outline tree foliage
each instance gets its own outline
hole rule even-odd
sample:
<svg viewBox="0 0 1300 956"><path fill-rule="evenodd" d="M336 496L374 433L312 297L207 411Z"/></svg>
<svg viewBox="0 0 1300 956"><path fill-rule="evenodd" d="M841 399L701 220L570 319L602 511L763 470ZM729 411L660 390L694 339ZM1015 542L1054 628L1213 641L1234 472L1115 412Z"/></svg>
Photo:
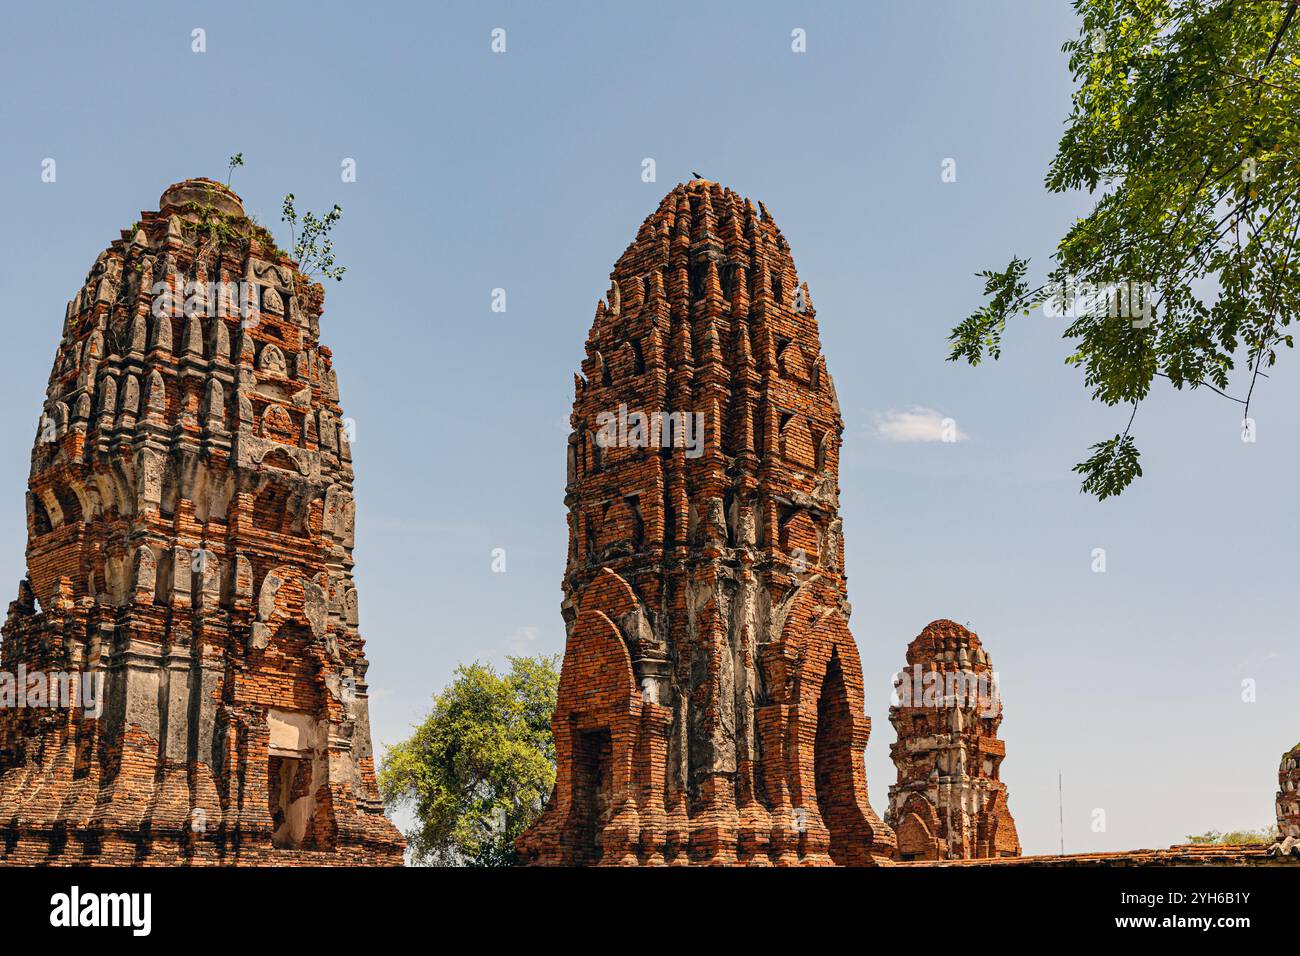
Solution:
<svg viewBox="0 0 1300 956"><path fill-rule="evenodd" d="M231 156L228 161L228 168L227 187L229 187L235 169L244 166L242 151Z"/></svg>
<svg viewBox="0 0 1300 956"><path fill-rule="evenodd" d="M1006 269L984 271L986 303L951 331L949 360L978 365L984 357L999 358L1008 317L1040 308L1070 317L1062 336L1072 345L1066 363L1080 368L1093 400L1131 408L1125 432L1093 446L1094 455L1074 468L1083 475L1083 491L1102 498L1119 493L1142 473L1131 431L1137 408L1159 377L1178 389L1207 388L1239 404L1244 422L1259 378L1266 378L1281 349L1294 347L1289 327L1300 303L1297 239L1300 212L1300 0L1074 0L1082 22L1079 37L1064 44L1076 85L1071 112L1045 182L1054 193L1082 189L1096 196L1095 207L1060 239L1044 284L1030 288L1027 259L1014 257ZM1147 294L1140 317L1126 309L1124 295Z"/></svg>
<svg viewBox="0 0 1300 956"><path fill-rule="evenodd" d="M1223 832L1211 830L1199 835L1188 835L1187 840L1190 844L1247 845L1263 843L1267 844L1275 842L1279 839L1279 830L1275 824L1258 830L1246 830Z"/></svg>
<svg viewBox="0 0 1300 956"><path fill-rule="evenodd" d="M558 687L557 657L510 657L510 672L500 675L489 665L476 663L459 667L451 684L434 697L432 710L411 737L388 751L379 774L380 789L389 811L412 806L417 824L406 834L414 862L427 865L501 866L516 863L513 840L537 817L555 782L555 754L550 725Z"/></svg>
<svg viewBox="0 0 1300 956"><path fill-rule="evenodd" d="M305 276L311 277L317 274L340 282L347 267L337 266L330 236L333 228L341 218L341 207L336 204L322 218L309 211L303 213L300 219L296 210L294 193L284 196L282 207L282 219L290 228L294 259L298 262L299 268Z"/></svg>

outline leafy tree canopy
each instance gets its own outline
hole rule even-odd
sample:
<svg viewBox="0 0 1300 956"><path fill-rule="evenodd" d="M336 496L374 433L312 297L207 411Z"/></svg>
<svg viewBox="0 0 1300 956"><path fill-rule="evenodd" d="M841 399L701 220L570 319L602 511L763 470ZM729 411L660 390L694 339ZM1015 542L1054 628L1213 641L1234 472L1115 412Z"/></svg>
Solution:
<svg viewBox="0 0 1300 956"><path fill-rule="evenodd" d="M244 160L241 151L231 156L228 161L228 170L227 187L230 186L232 176L235 169L244 166Z"/></svg>
<svg viewBox="0 0 1300 956"><path fill-rule="evenodd" d="M290 227L294 257L297 261L301 272L309 278L317 274L340 282L347 268L337 265L332 246L331 231L341 218L342 210L336 203L330 211L319 217L309 211L303 213L300 218L296 208L294 194L290 193L283 198L281 219Z"/></svg>
<svg viewBox="0 0 1300 956"><path fill-rule="evenodd" d="M510 657L510 672L500 675L489 665L476 663L459 667L451 684L434 697L432 710L410 738L388 751L379 774L379 786L389 812L411 805L417 824L406 834L414 862L426 865L502 866L516 863L513 840L536 818L555 784L555 755L550 722L555 706L559 676L555 657Z"/></svg>
<svg viewBox="0 0 1300 956"><path fill-rule="evenodd" d="M1064 44L1076 85L1071 113L1045 183L1054 192L1082 189L1096 196L1095 207L1060 239L1044 284L1031 289L1028 259L1015 257L1004 270L983 271L987 303L951 331L949 359L974 364L999 357L1008 317L1038 308L1068 321L1063 336L1072 345L1066 363L1080 368L1093 400L1127 409L1125 430L1091 447L1093 455L1073 469L1083 476L1082 490L1101 499L1122 492L1142 471L1131 431L1138 406L1160 377L1177 389L1207 388L1239 404L1246 428L1255 387L1274 365L1280 349L1294 347L1289 327L1300 299L1296 247L1300 213L1300 0L1074 0L1082 22L1079 37Z"/></svg>
<svg viewBox="0 0 1300 956"><path fill-rule="evenodd" d="M1279 830L1275 825L1257 830L1245 830L1225 832L1211 830L1199 835L1189 835L1186 840L1191 844L1246 845L1262 843L1266 844L1276 842L1279 837Z"/></svg>

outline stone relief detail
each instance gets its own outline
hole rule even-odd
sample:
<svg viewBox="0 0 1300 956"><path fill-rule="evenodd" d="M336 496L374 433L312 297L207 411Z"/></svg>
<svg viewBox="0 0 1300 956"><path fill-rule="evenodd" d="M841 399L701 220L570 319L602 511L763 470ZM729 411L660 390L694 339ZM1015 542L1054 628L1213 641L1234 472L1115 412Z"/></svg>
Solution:
<svg viewBox="0 0 1300 956"><path fill-rule="evenodd" d="M283 300L277 291L273 288L265 288L263 292L262 301L262 310L271 315L279 315L283 314L284 310Z"/></svg>
<svg viewBox="0 0 1300 956"><path fill-rule="evenodd" d="M258 361L258 369L268 374L282 377L286 375L286 362L283 352L278 346L269 343L263 346Z"/></svg>
<svg viewBox="0 0 1300 956"><path fill-rule="evenodd" d="M156 588L156 560L149 546L142 545L135 550L134 569L134 580L133 584L136 594L136 601L140 603L149 604L153 602Z"/></svg>
<svg viewBox="0 0 1300 956"><path fill-rule="evenodd" d="M204 417L210 427L223 428L225 412L224 389L220 381L216 379L210 379L207 386L204 407Z"/></svg>
<svg viewBox="0 0 1300 956"><path fill-rule="evenodd" d="M139 383L134 375L129 375L125 378L122 394L120 411L124 414L136 415L139 411L140 394Z"/></svg>

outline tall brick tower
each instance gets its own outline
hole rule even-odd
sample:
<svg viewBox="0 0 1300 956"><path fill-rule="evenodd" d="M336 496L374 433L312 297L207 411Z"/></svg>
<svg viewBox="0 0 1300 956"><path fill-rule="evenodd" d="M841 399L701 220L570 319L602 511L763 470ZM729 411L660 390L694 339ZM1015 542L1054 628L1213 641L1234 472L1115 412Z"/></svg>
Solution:
<svg viewBox="0 0 1300 956"><path fill-rule="evenodd" d="M323 289L305 278L265 231L246 218L239 198L219 183L191 179L167 189L159 204L101 254L68 309L33 450L28 495L28 573L4 623L0 665L6 675L26 674L27 692L0 709L0 861L19 864L400 864L403 840L383 814L373 772L363 651L353 579L353 471L329 349L318 345ZM32 696L31 687L59 687L70 691Z"/></svg>
<svg viewBox="0 0 1300 956"><path fill-rule="evenodd" d="M890 856L894 838L869 807L863 758L869 734L858 653L849 629L838 491L838 461L843 424L807 289L798 279L787 243L766 210L711 182L696 179L669 192L614 267L607 301L598 305L576 389L568 456L569 553L563 584L567 642L554 725L558 765L556 789L540 820L517 841L524 860L545 864L867 864Z"/></svg>
<svg viewBox="0 0 1300 956"><path fill-rule="evenodd" d="M889 718L898 735L890 754L897 768L897 781L890 789L886 820L896 829L898 858L902 860L971 859L1020 855L1020 844L1007 802L1007 786L998 778L1006 746L996 735L1002 718L1001 700L991 662L976 634L949 620L934 620L907 647L907 668L901 672Z"/></svg>

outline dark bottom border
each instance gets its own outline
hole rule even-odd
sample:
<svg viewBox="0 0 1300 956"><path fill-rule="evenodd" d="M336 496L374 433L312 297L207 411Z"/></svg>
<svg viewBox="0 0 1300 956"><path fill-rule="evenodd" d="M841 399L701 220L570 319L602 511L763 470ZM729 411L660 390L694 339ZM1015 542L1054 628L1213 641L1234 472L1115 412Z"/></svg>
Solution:
<svg viewBox="0 0 1300 956"><path fill-rule="evenodd" d="M631 945L656 948L686 931L707 933L695 939L733 946L748 936L768 950L791 931L806 945L843 945L856 950L882 939L912 939L917 943L994 945L1003 941L1070 939L1100 935L1181 945L1194 935L1223 946L1256 934L1294 933L1294 900L1300 888L1300 867L914 867L885 869L709 870L227 869L0 869L7 938L35 936L86 943L97 937L129 946L156 943L259 949L280 937L304 947L352 942L388 946L409 935L438 947L494 943L504 947L577 946L581 952ZM135 938L130 927L68 928L51 926L52 898L76 886L81 899L91 893L149 893L150 936ZM1249 925L1190 925L1186 920L1246 919ZM592 934L606 920L623 935ZM1155 925L1119 925L1119 920L1151 918Z"/></svg>

